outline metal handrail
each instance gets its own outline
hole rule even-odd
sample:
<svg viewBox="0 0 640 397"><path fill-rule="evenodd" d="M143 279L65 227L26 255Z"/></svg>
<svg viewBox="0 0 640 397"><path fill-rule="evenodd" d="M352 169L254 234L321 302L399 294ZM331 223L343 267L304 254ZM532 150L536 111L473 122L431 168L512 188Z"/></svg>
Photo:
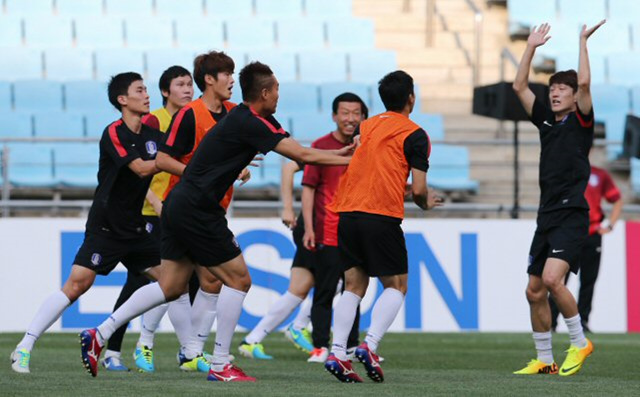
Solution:
<svg viewBox="0 0 640 397"><path fill-rule="evenodd" d="M466 0L467 5L469 6L474 13L474 28L475 50L474 56L473 75L473 85L478 86L480 81L481 63L481 53L482 31L482 27L484 16L481 10L476 5L473 0Z"/></svg>

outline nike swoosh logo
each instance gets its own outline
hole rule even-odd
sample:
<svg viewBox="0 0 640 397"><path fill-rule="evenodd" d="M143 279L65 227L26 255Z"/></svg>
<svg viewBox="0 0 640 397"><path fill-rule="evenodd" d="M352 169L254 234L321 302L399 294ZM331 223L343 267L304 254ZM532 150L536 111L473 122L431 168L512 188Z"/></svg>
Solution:
<svg viewBox="0 0 640 397"><path fill-rule="evenodd" d="M208 338L208 335L205 335L197 334L198 337L203 338Z"/></svg>
<svg viewBox="0 0 640 397"><path fill-rule="evenodd" d="M552 126L549 122L545 121L544 120L543 124L548 126Z"/></svg>
<svg viewBox="0 0 640 397"><path fill-rule="evenodd" d="M559 253L564 252L564 249L560 250L556 250L554 249L553 248L552 253Z"/></svg>
<svg viewBox="0 0 640 397"><path fill-rule="evenodd" d="M562 374L563 373L566 373L574 369L575 368L580 366L580 364L576 364L578 365L575 365L569 368L565 369L561 369Z"/></svg>

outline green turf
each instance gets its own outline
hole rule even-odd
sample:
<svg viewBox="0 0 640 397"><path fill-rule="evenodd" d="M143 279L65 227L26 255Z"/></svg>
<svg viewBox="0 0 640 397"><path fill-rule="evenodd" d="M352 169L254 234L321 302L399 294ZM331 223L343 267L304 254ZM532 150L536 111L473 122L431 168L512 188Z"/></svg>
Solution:
<svg viewBox="0 0 640 397"><path fill-rule="evenodd" d="M32 353L31 374L15 374L10 368L8 357L21 335L15 334L0 334L0 353L5 361L0 367L0 395L59 396L126 396L187 395L250 396L359 396L490 395L576 395L640 395L640 335L592 335L595 351L579 374L570 377L550 376L515 376L510 373L523 366L534 354L530 334L483 334L479 333L457 334L387 334L379 353L387 360L383 363L386 379L383 384L375 384L365 378L365 384L341 384L318 364L306 363L304 354L294 349L280 332L265 339L265 350L277 358L268 362L237 358L236 363L249 374L258 378L256 384L226 384L207 382L204 374L179 372L175 359L177 342L173 334L159 334L156 340L156 374L111 373L101 369L97 378L92 378L81 365L78 338L73 334L45 334ZM568 339L566 334L555 335L554 352L557 362L561 364ZM125 363L133 367L131 353L137 336L129 333L125 341ZM358 364L354 367L364 377L362 366ZM238 335L234 341L232 353L240 340Z"/></svg>

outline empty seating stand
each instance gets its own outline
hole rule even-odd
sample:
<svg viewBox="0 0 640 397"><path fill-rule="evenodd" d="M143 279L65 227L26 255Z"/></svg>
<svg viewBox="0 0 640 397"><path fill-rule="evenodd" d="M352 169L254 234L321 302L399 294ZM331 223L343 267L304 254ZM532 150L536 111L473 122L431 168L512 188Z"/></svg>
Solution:
<svg viewBox="0 0 640 397"><path fill-rule="evenodd" d="M470 179L470 166L468 150L466 147L450 145L439 144L437 145L432 145L431 153L429 161L430 165L427 180L429 185L436 189L449 193L459 192L462 193L475 194L479 188L479 184L477 181Z"/></svg>

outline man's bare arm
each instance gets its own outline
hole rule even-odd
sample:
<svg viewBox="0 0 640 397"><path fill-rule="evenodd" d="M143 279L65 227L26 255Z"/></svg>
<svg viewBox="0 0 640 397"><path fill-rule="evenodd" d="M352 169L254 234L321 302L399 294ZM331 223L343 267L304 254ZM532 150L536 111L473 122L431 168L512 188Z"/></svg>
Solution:
<svg viewBox="0 0 640 397"><path fill-rule="evenodd" d="M531 116L533 111L533 107L535 100L535 95L529 87L529 72L531 64L536 48L546 43L551 38L548 35L551 26L545 23L538 28L534 27L527 40L527 46L520 62L513 85L513 88L521 102L528 115Z"/></svg>

